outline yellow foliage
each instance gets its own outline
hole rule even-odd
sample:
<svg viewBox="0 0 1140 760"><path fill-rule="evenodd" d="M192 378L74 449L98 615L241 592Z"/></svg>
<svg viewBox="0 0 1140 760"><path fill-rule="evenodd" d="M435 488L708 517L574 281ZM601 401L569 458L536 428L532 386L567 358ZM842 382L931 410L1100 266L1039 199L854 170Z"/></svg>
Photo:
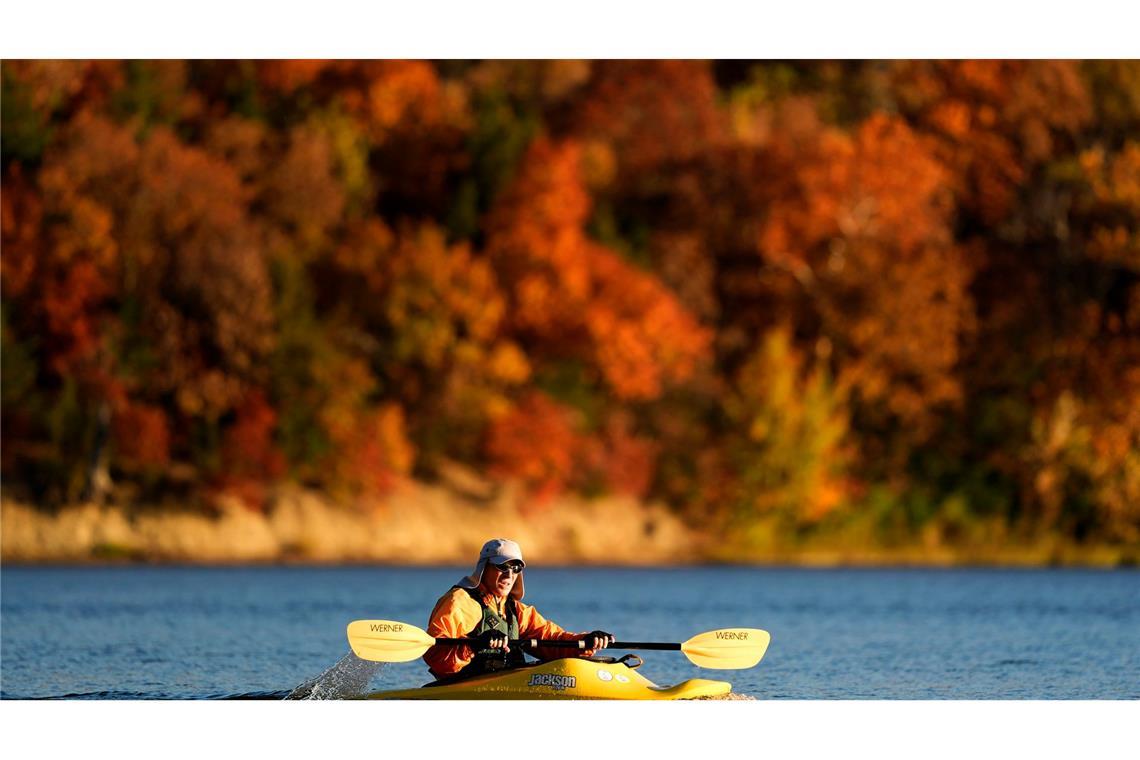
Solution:
<svg viewBox="0 0 1140 760"><path fill-rule="evenodd" d="M528 380L531 374L531 366L525 353L514 343L507 341L496 343L492 349L488 362L489 375L496 380L509 384L520 384Z"/></svg>
<svg viewBox="0 0 1140 760"><path fill-rule="evenodd" d="M765 333L760 346L737 375L733 392L725 401L725 410L745 436L739 447L739 518L747 522L766 515L803 523L816 522L839 507L849 493L847 470L853 461L846 440L848 429L845 393L834 386L821 362L809 367L792 345L789 330L778 327Z"/></svg>
<svg viewBox="0 0 1140 760"><path fill-rule="evenodd" d="M1082 401L1069 391L1063 391L1051 407L1043 410L1031 422L1031 442L1025 451L1026 462L1035 473L1033 480L1034 500L1040 512L1037 516L1040 526L1048 530L1057 529L1073 499L1091 499L1110 533L1120 540L1134 542L1140 539L1140 414L1140 396L1132 395L1131 406L1126 408L1122 417L1114 418Z"/></svg>
<svg viewBox="0 0 1140 760"><path fill-rule="evenodd" d="M407 435L404 409L398 404L390 402L381 406L376 416L376 435L383 453L385 463L393 470L401 474L406 474L410 472L415 459L415 449Z"/></svg>

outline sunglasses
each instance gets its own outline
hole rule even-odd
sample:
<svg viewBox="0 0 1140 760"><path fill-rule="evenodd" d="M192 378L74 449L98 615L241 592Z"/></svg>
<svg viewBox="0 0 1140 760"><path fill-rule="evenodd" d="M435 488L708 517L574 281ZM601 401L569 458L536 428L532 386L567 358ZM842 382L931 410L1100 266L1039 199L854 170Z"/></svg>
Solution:
<svg viewBox="0 0 1140 760"><path fill-rule="evenodd" d="M511 561L511 562L500 564L491 563L491 566L501 573L504 574L511 573L518 574L522 572L524 566L521 562L515 561Z"/></svg>

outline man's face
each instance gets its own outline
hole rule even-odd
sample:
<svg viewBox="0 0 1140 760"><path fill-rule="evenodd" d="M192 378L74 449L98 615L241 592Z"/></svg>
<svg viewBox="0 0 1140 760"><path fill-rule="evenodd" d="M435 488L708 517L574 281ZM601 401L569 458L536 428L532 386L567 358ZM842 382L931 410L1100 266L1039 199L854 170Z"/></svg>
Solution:
<svg viewBox="0 0 1140 760"><path fill-rule="evenodd" d="M513 570L520 567L516 561L512 561L503 566L488 563L484 570L480 585L485 592L500 598L506 597L514 585L517 575Z"/></svg>

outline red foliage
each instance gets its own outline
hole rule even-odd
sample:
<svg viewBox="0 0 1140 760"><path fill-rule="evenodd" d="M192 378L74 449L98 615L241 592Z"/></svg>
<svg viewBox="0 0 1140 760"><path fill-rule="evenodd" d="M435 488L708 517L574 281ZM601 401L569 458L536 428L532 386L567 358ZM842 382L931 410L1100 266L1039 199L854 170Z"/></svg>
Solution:
<svg viewBox="0 0 1140 760"><path fill-rule="evenodd" d="M513 478L522 482L543 501L564 489L574 475L576 456L580 446L575 415L571 410L539 392L532 392L522 399L519 403L489 426L485 446L492 476L500 479Z"/></svg>
<svg viewBox="0 0 1140 760"><path fill-rule="evenodd" d="M120 463L133 468L160 467L170 463L170 451L171 437L166 413L161 407L139 402L123 402L112 413L112 436L117 457Z"/></svg>
<svg viewBox="0 0 1140 760"><path fill-rule="evenodd" d="M248 508L260 511L265 503L266 487L285 473L286 461L273 440L278 416L261 390L253 390L236 409L236 420L224 431L221 449L221 469L215 485L220 491L236 495Z"/></svg>
<svg viewBox="0 0 1140 760"><path fill-rule="evenodd" d="M254 390L236 410L236 420L224 433L221 451L224 471L232 474L270 479L278 477L284 472L284 459L274 444L274 434L278 415L260 390Z"/></svg>
<svg viewBox="0 0 1140 760"><path fill-rule="evenodd" d="M288 59L284 60L265 60L256 62L259 81L269 90L290 94L296 90L312 83L324 71L335 65L336 61L299 59Z"/></svg>
<svg viewBox="0 0 1140 760"><path fill-rule="evenodd" d="M3 181L3 191L0 195L0 228L2 236L3 255L0 259L0 271L5 297L18 299L32 285L36 275L37 265L44 257L40 230L43 214L43 199L33 188L19 163L13 163L6 170Z"/></svg>
<svg viewBox="0 0 1140 760"><path fill-rule="evenodd" d="M655 441L635 434L632 421L627 414L617 413L608 417L603 436L605 454L602 463L602 470L607 490L614 493L626 494L635 498L641 498L647 495L655 474L656 462L660 447Z"/></svg>
<svg viewBox="0 0 1140 760"><path fill-rule="evenodd" d="M619 164L628 176L635 176L669 162L684 162L715 145L726 136L724 119L717 106L717 95L710 64L705 61L661 60L613 61L595 67L594 74L575 112L573 133L580 138L601 140L610 145Z"/></svg>

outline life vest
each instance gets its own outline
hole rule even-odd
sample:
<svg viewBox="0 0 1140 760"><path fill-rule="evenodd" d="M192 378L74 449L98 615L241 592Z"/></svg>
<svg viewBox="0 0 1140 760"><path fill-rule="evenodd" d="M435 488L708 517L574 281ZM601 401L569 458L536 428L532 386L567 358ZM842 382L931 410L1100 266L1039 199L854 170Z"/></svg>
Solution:
<svg viewBox="0 0 1140 760"><path fill-rule="evenodd" d="M482 608L482 619L466 636L476 637L491 629L505 634L508 639L516 641L519 637L517 602L509 597L505 603L506 617L500 616L497 611L483 602L482 596L477 590L460 586L454 586L465 590ZM520 645L511 645L509 653L494 649L476 650L473 660L458 673L465 677L525 665L526 661Z"/></svg>

